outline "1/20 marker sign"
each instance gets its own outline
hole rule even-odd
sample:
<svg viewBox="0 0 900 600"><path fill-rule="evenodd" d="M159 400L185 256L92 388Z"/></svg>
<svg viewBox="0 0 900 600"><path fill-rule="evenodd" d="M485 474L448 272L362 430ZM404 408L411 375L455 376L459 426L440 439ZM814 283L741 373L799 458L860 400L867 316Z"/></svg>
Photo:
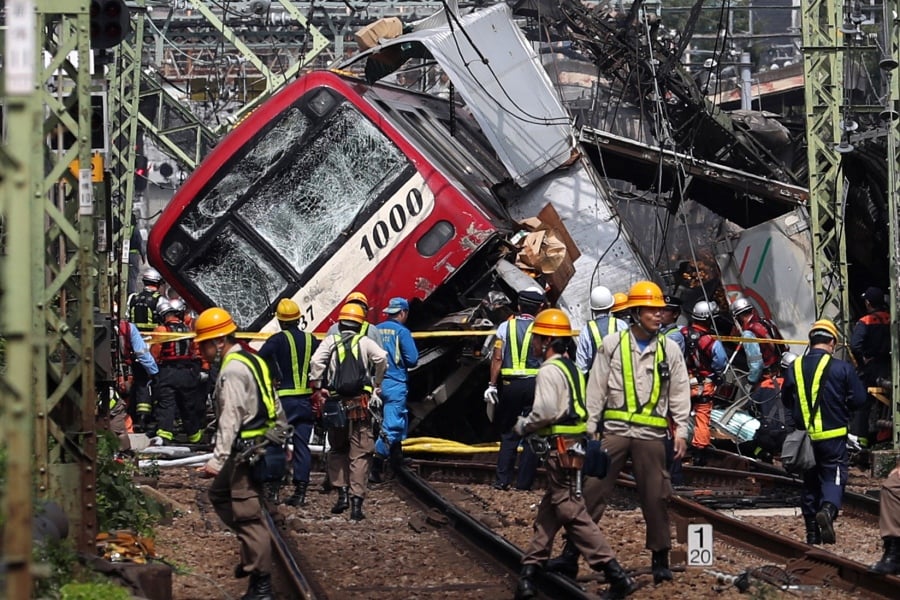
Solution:
<svg viewBox="0 0 900 600"><path fill-rule="evenodd" d="M689 524L687 529L688 539L688 547L687 566L712 566L714 561L713 542L713 526L710 524Z"/></svg>

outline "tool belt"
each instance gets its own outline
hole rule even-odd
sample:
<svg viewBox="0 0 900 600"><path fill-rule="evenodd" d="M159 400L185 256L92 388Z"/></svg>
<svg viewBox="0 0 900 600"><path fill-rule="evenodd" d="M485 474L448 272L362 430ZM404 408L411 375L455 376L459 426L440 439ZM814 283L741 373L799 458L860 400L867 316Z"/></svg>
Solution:
<svg viewBox="0 0 900 600"><path fill-rule="evenodd" d="M586 439L582 436L569 436L557 435L552 438L552 443L558 454L558 459L562 468L567 469L580 470L584 465L586 450Z"/></svg>
<svg viewBox="0 0 900 600"><path fill-rule="evenodd" d="M341 400L344 404L347 417L349 421L362 421L367 420L370 416L368 409L369 394L365 393L356 397Z"/></svg>

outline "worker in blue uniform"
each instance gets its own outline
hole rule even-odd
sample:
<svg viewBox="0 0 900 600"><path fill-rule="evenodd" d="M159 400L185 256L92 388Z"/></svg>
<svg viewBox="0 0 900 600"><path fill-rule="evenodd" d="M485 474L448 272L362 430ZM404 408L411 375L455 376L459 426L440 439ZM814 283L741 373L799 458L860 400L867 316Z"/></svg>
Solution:
<svg viewBox="0 0 900 600"><path fill-rule="evenodd" d="M311 456L309 441L316 419L311 397L312 391L309 381L310 360L318 345L318 341L309 333L300 329L301 310L292 299L282 298L276 308L276 318L282 331L271 336L260 349L259 355L267 361L277 383L278 395L289 423L293 427L292 440L292 480L294 487L292 494L285 502L291 506L305 506L311 467Z"/></svg>
<svg viewBox="0 0 900 600"><path fill-rule="evenodd" d="M402 441L407 437L408 415L407 407L408 385L408 370L418 364L419 353L411 333L405 324L408 318L410 309L408 301L404 298L396 297L391 299L383 312L388 318L377 326L382 345L388 356L388 365L381 388L383 419L381 425L381 431L375 444L375 456L373 462L371 479L377 482L385 459L389 457L392 468L398 468L402 462Z"/></svg>
<svg viewBox="0 0 900 600"><path fill-rule="evenodd" d="M842 498L848 475L847 435L852 412L862 406L866 399L866 389L851 364L833 356L839 336L836 326L830 320L822 319L814 323L809 332L809 352L795 361L786 372L782 397L797 429L806 429L811 439L816 465L803 474L801 509L806 526L807 543L814 544L822 543L833 544L836 540L834 522L842 503Z"/></svg>

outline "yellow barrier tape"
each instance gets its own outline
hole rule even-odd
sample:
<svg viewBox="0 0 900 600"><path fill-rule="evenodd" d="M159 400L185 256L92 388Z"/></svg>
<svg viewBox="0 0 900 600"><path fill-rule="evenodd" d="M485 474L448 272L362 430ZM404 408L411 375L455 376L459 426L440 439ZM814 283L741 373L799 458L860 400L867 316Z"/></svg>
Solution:
<svg viewBox="0 0 900 600"><path fill-rule="evenodd" d="M412 337L416 339L423 339L453 337L472 337L494 335L496 330L459 330L437 331L424 331L412 332ZM740 343L745 342L768 343L780 343L790 345L799 345L806 346L809 340L778 339L716 335L712 335L713 338L726 342ZM149 343L159 343L193 338L197 335L193 332L188 333L168 332L142 332L142 338ZM257 341L265 341L275 333L273 332L235 332L235 338ZM326 337L326 333L313 333L313 336L320 340ZM579 332L575 330L573 337L577 336Z"/></svg>

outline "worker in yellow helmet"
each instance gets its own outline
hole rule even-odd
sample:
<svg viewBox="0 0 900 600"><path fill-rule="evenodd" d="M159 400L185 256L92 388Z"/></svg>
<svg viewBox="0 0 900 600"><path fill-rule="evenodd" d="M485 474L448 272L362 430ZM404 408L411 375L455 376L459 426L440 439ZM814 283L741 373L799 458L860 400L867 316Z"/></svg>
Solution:
<svg viewBox="0 0 900 600"><path fill-rule="evenodd" d="M368 314L371 307L367 295L359 291L355 291L348 295L345 301L345 305L349 304L359 306L363 311L364 320L361 325L359 333L371 339L377 343L379 347L383 347L380 333L377 327L368 321ZM332 335L339 332L339 322L334 322L327 331L327 335Z"/></svg>
<svg viewBox="0 0 900 600"><path fill-rule="evenodd" d="M343 513L347 508L351 509L350 520L358 521L365 518L362 509L375 447L372 419L368 406L370 400L378 396L387 365L387 353L372 340L360 333L365 317L365 311L356 303L346 302L338 314L339 333L326 336L312 357L310 367L310 384L313 390L327 390L328 398L324 405L323 416L331 446L327 459L328 480L338 488L338 500L331 510L333 514Z"/></svg>
<svg viewBox="0 0 900 600"><path fill-rule="evenodd" d="M311 358L318 345L318 341L308 331L300 330L301 312L297 303L290 299L284 298L277 303L276 315L281 331L271 336L259 350L259 355L268 361L276 382L279 397L289 422L293 428L292 477L294 488L292 495L284 502L292 507L305 505L311 466L311 455L308 444L316 419L311 397L312 393L308 377Z"/></svg>
<svg viewBox="0 0 900 600"><path fill-rule="evenodd" d="M809 349L807 354L795 360L784 377L783 400L797 429L807 431L811 439L816 465L803 474L801 509L806 527L807 543L814 544L822 543L833 544L836 540L834 522L842 503L843 493L848 477L847 435L852 413L866 403L867 391L851 364L832 356L840 338L836 325L828 319L820 319L813 324L809 332Z"/></svg>
<svg viewBox="0 0 900 600"><path fill-rule="evenodd" d="M241 561L234 571L237 577L250 576L249 590L243 598L254 600L273 600L270 569L273 561L270 537L262 512L265 484L282 479L286 468L287 421L271 379L266 361L257 355L242 349L235 336L237 327L229 312L215 306L204 311L196 320L196 341L202 354L210 363L221 362L214 392L218 412L216 442L212 457L202 469L203 476L215 477L209 491L209 498L216 512L225 524L234 531L241 545ZM252 466L247 459L261 448L265 453Z"/></svg>

